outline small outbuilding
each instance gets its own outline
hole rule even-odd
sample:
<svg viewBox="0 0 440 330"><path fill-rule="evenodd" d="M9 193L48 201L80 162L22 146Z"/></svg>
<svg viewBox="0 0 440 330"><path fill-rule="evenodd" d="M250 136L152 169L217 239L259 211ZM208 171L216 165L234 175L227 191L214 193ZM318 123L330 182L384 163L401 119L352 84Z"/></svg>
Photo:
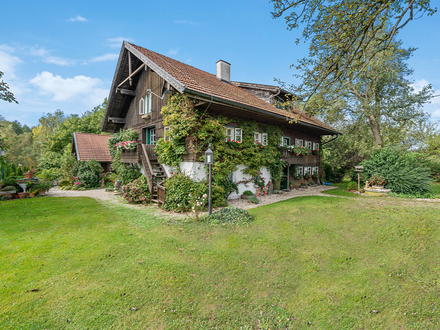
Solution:
<svg viewBox="0 0 440 330"><path fill-rule="evenodd" d="M112 159L108 149L108 140L110 137L110 135L104 135L84 133L78 133L74 132L73 135L72 149L72 153L78 161L89 161L93 159L98 161L102 167L104 172L109 172L111 168Z"/></svg>

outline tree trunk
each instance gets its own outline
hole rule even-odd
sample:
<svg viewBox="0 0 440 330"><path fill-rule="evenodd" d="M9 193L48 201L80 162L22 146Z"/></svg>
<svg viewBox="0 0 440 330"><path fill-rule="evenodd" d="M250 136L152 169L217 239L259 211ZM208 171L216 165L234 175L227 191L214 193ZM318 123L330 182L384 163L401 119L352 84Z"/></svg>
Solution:
<svg viewBox="0 0 440 330"><path fill-rule="evenodd" d="M368 120L369 118L369 123L371 130L372 131L376 147L377 148L381 148L382 146L382 140L380 134L380 130L379 125L374 115L369 115Z"/></svg>

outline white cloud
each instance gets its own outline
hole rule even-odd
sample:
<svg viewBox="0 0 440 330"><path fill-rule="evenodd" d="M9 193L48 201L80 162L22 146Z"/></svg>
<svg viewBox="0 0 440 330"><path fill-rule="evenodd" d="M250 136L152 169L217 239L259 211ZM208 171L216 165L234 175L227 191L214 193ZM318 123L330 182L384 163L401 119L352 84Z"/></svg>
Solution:
<svg viewBox="0 0 440 330"><path fill-rule="evenodd" d="M118 59L119 55L120 54L113 54L109 53L101 56L95 57L89 60L89 62L97 62L108 61L112 61Z"/></svg>
<svg viewBox="0 0 440 330"><path fill-rule="evenodd" d="M132 42L132 40L128 38L120 37L117 37L113 38L109 38L107 39L109 43L108 46L112 47L116 47L120 48L124 40L130 42Z"/></svg>
<svg viewBox="0 0 440 330"><path fill-rule="evenodd" d="M84 18L79 15L75 16L77 17L70 18L66 21L73 22L79 21L84 22L88 22L88 20Z"/></svg>
<svg viewBox="0 0 440 330"><path fill-rule="evenodd" d="M197 25L200 25L200 23L195 21L178 20L177 20L175 21L174 22L174 23L179 24Z"/></svg>
<svg viewBox="0 0 440 330"><path fill-rule="evenodd" d="M0 45L0 69L4 74L3 78L8 79L14 79L16 78L15 73L15 67L19 64L23 61L19 58L10 54L14 51L14 49L8 46L4 45Z"/></svg>
<svg viewBox="0 0 440 330"><path fill-rule="evenodd" d="M43 48L31 47L30 50L30 54L34 56L37 56L41 58L43 62L53 64L55 64L59 66L71 66L77 63L77 61L69 59L53 56L50 53L50 52Z"/></svg>
<svg viewBox="0 0 440 330"><path fill-rule="evenodd" d="M52 101L64 101L71 100L75 98L95 98L95 93L103 94L101 89L99 87L103 82L98 78L93 78L80 75L73 78L68 78L64 79L58 75L54 76L51 72L44 71L31 80L30 83L37 87L40 91L40 95L52 95Z"/></svg>
<svg viewBox="0 0 440 330"><path fill-rule="evenodd" d="M175 55L179 52L179 48L173 48L175 49L171 49L168 51L168 55L173 56L171 55Z"/></svg>

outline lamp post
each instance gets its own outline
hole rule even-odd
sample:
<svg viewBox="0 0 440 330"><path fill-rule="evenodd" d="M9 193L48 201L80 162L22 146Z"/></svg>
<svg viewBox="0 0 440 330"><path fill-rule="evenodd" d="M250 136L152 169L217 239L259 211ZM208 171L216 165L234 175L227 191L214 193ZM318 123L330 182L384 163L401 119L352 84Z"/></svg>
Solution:
<svg viewBox="0 0 440 330"><path fill-rule="evenodd" d="M213 155L213 151L211 150L212 146L212 144L210 143L207 150L205 152L205 165L206 163L209 167L209 197L208 212L210 216L212 213L212 173Z"/></svg>
<svg viewBox="0 0 440 330"><path fill-rule="evenodd" d="M0 148L0 158L1 174L1 178L2 182L4 179L4 175L3 160L3 156L5 155L5 151L4 150Z"/></svg>

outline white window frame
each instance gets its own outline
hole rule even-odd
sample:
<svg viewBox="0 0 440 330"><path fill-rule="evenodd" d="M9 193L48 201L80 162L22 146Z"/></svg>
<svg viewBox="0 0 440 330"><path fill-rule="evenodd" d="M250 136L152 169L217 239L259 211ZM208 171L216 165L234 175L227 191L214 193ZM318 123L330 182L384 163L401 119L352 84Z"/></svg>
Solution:
<svg viewBox="0 0 440 330"><path fill-rule="evenodd" d="M151 128L149 131L150 135L150 143L151 145L155 145L156 143L156 130L155 128Z"/></svg>
<svg viewBox="0 0 440 330"><path fill-rule="evenodd" d="M283 146L290 146L291 144L291 138L286 136L283 136ZM285 143L285 140L288 140L288 144Z"/></svg>
<svg viewBox="0 0 440 330"><path fill-rule="evenodd" d="M152 94L150 93L145 96L145 101L144 106L145 108L144 113L147 114L151 113L152 111Z"/></svg>
<svg viewBox="0 0 440 330"><path fill-rule="evenodd" d="M235 142L242 143L242 133L243 133L241 128L235 128Z"/></svg>
<svg viewBox="0 0 440 330"><path fill-rule="evenodd" d="M314 141L313 146L313 150L315 150L319 149L319 143L315 143Z"/></svg>
<svg viewBox="0 0 440 330"><path fill-rule="evenodd" d="M312 149L312 141L307 141L307 147L310 149Z"/></svg>
<svg viewBox="0 0 440 330"><path fill-rule="evenodd" d="M144 100L142 97L139 101L139 115L143 115L144 113Z"/></svg>
<svg viewBox="0 0 440 330"><path fill-rule="evenodd" d="M225 142L231 142L235 139L233 138L235 134L234 131L234 127L224 126L225 130Z"/></svg>
<svg viewBox="0 0 440 330"><path fill-rule="evenodd" d="M295 146L299 146L300 144L299 143L300 139L296 138L295 139Z"/></svg>
<svg viewBox="0 0 440 330"><path fill-rule="evenodd" d="M299 139L299 146L304 146L304 141L301 139Z"/></svg>
<svg viewBox="0 0 440 330"><path fill-rule="evenodd" d="M266 133L262 133L261 136L261 143L263 146L267 146L268 144L268 134Z"/></svg>
<svg viewBox="0 0 440 330"><path fill-rule="evenodd" d="M255 144L259 144L262 143L261 135L262 134L258 132L254 132L254 142Z"/></svg>
<svg viewBox="0 0 440 330"><path fill-rule="evenodd" d="M171 132L170 127L167 126L165 127L164 128L163 138L165 142L169 142L171 139Z"/></svg>
<svg viewBox="0 0 440 330"><path fill-rule="evenodd" d="M314 166L316 167L313 167L313 173L319 174L319 170L318 166Z"/></svg>
<svg viewBox="0 0 440 330"><path fill-rule="evenodd" d="M304 167L303 166L299 166L298 169L299 175L302 176L304 175Z"/></svg>
<svg viewBox="0 0 440 330"><path fill-rule="evenodd" d="M281 140L279 146L282 147L284 146L284 138L285 137L281 136Z"/></svg>
<svg viewBox="0 0 440 330"><path fill-rule="evenodd" d="M306 173L310 174L309 169L309 167L308 166L304 166L304 176Z"/></svg>

